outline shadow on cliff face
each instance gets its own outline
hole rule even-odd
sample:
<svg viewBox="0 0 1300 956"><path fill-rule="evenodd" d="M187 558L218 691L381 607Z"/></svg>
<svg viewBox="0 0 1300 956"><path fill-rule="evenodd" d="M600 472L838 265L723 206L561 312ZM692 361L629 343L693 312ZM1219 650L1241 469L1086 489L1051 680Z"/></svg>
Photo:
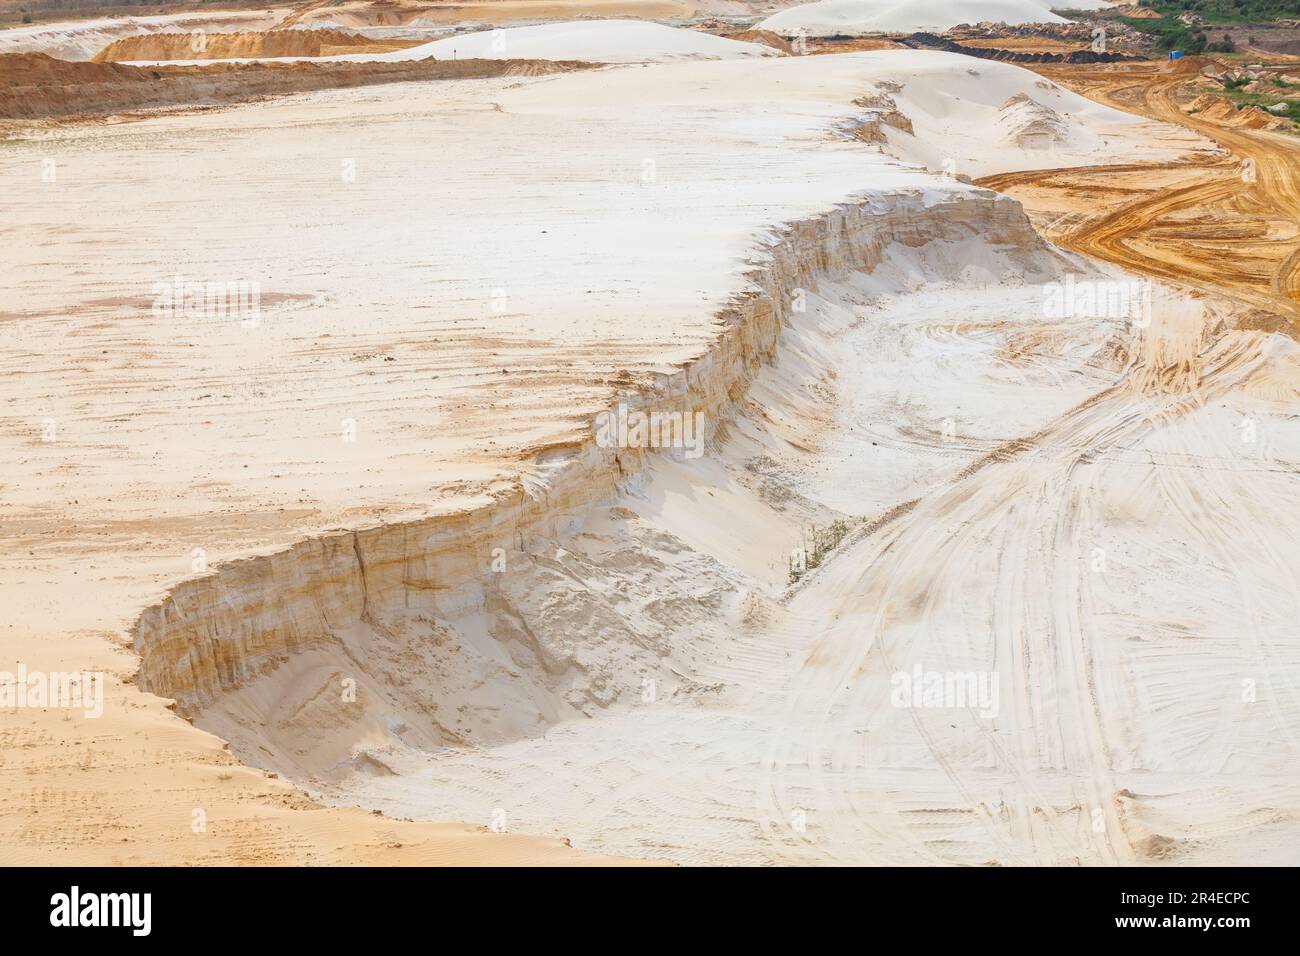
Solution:
<svg viewBox="0 0 1300 956"><path fill-rule="evenodd" d="M195 723L229 740L235 753L249 763L305 781L332 782L354 773L387 773L382 751L395 745L433 752L445 747L490 746L541 734L558 721L593 717L610 705L689 690L696 658L716 654L726 639L723 616L744 597L736 575L622 507L593 507L579 531L561 540L535 540L527 551L499 550L481 584L463 598L464 611L448 616L396 606L368 608L357 623L334 632L332 639L285 657L263 675L221 695L198 715Z"/></svg>

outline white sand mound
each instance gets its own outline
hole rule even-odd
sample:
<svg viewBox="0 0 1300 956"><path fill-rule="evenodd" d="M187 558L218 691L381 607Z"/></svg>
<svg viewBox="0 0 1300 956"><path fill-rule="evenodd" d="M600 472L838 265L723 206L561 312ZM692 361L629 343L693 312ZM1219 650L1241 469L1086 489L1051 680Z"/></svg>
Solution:
<svg viewBox="0 0 1300 956"><path fill-rule="evenodd" d="M811 36L884 32L943 31L963 23L998 22L1014 25L1029 23L1062 23L1070 21L1051 12L1053 8L1100 9L1109 5L1101 0L956 0L822 0L776 13L759 24L759 28L771 30L784 35L795 35L802 31Z"/></svg>
<svg viewBox="0 0 1300 956"><path fill-rule="evenodd" d="M671 59L683 57L727 59L741 57L780 55L778 51L763 45L730 40L694 31L647 22L623 20L565 22L487 31L441 39L403 52L399 59L418 59L431 55L441 59L485 58L490 59L514 58L630 62Z"/></svg>
<svg viewBox="0 0 1300 956"><path fill-rule="evenodd" d="M578 60L602 63L627 63L690 59L733 59L784 55L768 45L736 41L699 32L647 22L623 20L563 22L477 32L444 38L403 50L377 54L356 53L312 58L313 62L343 61L356 62L389 62L422 60L431 57L441 60L464 59L513 59ZM226 62L248 62L254 60L295 61L302 57L276 57L272 58L232 58Z"/></svg>
<svg viewBox="0 0 1300 956"><path fill-rule="evenodd" d="M875 91L866 91L855 100L864 110L862 139L882 143L882 150L904 161L976 177L1004 168L1026 169L1111 162L1118 145L1141 123L1137 118L1118 113L1012 64L928 51L887 51L868 55ZM878 129L869 129L879 118Z"/></svg>
<svg viewBox="0 0 1300 956"><path fill-rule="evenodd" d="M1019 93L1010 98L999 110L998 128L1003 132L1002 142L1024 149L1051 148L1070 140L1070 125L1053 109L1040 103L1025 93Z"/></svg>

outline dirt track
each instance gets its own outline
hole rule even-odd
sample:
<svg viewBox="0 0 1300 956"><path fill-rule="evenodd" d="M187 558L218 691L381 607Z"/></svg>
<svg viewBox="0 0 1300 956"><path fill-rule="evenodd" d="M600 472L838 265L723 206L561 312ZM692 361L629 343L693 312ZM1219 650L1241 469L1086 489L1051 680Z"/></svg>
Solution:
<svg viewBox="0 0 1300 956"><path fill-rule="evenodd" d="M1223 294L1248 308L1246 324L1299 335L1300 326L1300 141L1284 133L1238 127L1214 117L1184 111L1179 102L1180 89L1195 76L1146 65L1086 70L1048 66L1037 71L1107 105L1193 128L1220 143L1229 155L1197 162L1013 173L989 177L979 183L1022 199L1049 238L1064 246L1138 272L1180 282L1203 291Z"/></svg>

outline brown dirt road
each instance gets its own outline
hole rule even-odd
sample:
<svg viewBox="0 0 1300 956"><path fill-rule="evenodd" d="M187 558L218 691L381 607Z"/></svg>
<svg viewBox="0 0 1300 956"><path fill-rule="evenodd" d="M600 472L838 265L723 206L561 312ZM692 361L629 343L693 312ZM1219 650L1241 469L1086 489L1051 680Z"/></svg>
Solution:
<svg viewBox="0 0 1300 956"><path fill-rule="evenodd" d="M1205 292L1223 295L1245 308L1242 324L1300 337L1300 140L1286 133L1237 126L1215 114L1183 112L1193 95L1187 86L1197 75L1186 68L1173 73L1163 64L1144 63L1100 68L1042 66L1036 71L1091 98L1123 110L1189 127L1220 143L1227 155L1172 164L1160 163L1011 173L984 178L980 184L1018 197L1050 240L1067 248L1117 264L1134 272L1175 281Z"/></svg>

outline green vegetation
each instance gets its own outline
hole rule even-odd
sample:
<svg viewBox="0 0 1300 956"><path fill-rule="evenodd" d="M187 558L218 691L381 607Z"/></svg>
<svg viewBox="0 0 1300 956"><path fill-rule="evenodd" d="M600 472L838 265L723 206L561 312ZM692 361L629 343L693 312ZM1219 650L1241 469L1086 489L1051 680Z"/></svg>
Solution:
<svg viewBox="0 0 1300 956"><path fill-rule="evenodd" d="M1244 74L1233 77L1223 77L1223 94L1240 109L1255 106L1273 115L1291 119L1295 128L1300 129L1300 93L1251 91L1247 88L1254 84L1249 76ZM1300 84L1287 81L1281 76L1273 75L1268 78L1268 85L1279 91L1300 91ZM1286 103L1287 110L1275 112L1269 108Z"/></svg>
<svg viewBox="0 0 1300 956"><path fill-rule="evenodd" d="M1143 33L1154 36L1156 52L1182 50L1189 55L1208 53L1230 54L1236 52L1236 46L1229 33L1221 41L1210 43L1201 25L1184 23L1177 18L1186 11L1196 14L1205 25L1260 23L1280 19L1300 19L1300 0L1142 0L1141 5L1161 13L1162 19L1145 19L1120 16L1115 19Z"/></svg>
<svg viewBox="0 0 1300 956"><path fill-rule="evenodd" d="M1190 55L1206 53L1208 42L1204 32L1195 27L1190 27L1175 19L1142 19L1118 16L1117 20L1141 32L1155 36L1155 49L1160 52L1182 50Z"/></svg>
<svg viewBox="0 0 1300 956"><path fill-rule="evenodd" d="M1294 128L1300 128L1300 97L1286 96L1262 93L1248 92L1242 88L1245 84L1238 82L1225 85L1224 95L1241 109L1254 106L1266 111L1273 115L1290 119ZM1287 111L1274 113L1270 108L1280 103L1286 103ZM1295 88L1296 84L1283 84L1288 88Z"/></svg>
<svg viewBox="0 0 1300 956"><path fill-rule="evenodd" d="M1156 35L1155 49L1161 53L1180 49L1189 55L1196 55L1208 52L1213 53L1236 53L1236 47L1229 33L1220 41L1212 44L1199 26L1189 26L1175 19L1148 20L1125 17L1115 18L1143 33Z"/></svg>
<svg viewBox="0 0 1300 956"><path fill-rule="evenodd" d="M792 554L788 563L788 580L792 584L798 581L806 572L819 566L827 554L841 542L850 529L848 523L842 520L836 520L830 526L819 529L814 523L811 530L810 542L804 547Z"/></svg>
<svg viewBox="0 0 1300 956"><path fill-rule="evenodd" d="M1207 24L1227 24L1270 21L1278 19L1300 19L1300 0L1141 0L1141 5L1161 13L1166 19L1175 20L1181 14L1189 11L1196 14Z"/></svg>

